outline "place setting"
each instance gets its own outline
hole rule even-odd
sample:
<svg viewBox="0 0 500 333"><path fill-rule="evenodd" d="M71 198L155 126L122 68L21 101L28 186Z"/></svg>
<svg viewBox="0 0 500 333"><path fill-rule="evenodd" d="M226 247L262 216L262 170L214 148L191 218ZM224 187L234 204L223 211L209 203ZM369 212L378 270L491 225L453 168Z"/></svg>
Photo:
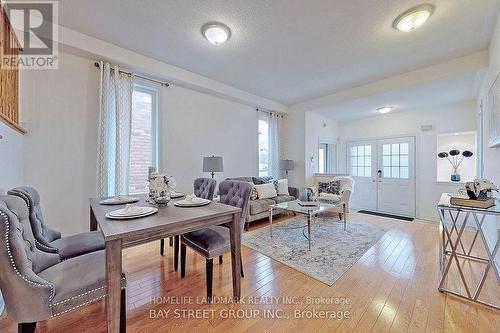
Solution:
<svg viewBox="0 0 500 333"><path fill-rule="evenodd" d="M116 196L101 200L99 203L103 205L118 205L129 204L137 202L140 200L138 197L134 197L125 195L118 195Z"/></svg>
<svg viewBox="0 0 500 333"><path fill-rule="evenodd" d="M136 206L132 204L126 204L125 208L120 209L112 211L106 214L105 217L110 219L121 220L132 219L144 217L152 215L158 212L158 208L154 207L144 206Z"/></svg>
<svg viewBox="0 0 500 333"><path fill-rule="evenodd" d="M185 197L185 199L179 200L175 202L174 201L174 206L179 207L196 207L205 206L211 203L211 200L198 197L197 198L194 194L190 194Z"/></svg>

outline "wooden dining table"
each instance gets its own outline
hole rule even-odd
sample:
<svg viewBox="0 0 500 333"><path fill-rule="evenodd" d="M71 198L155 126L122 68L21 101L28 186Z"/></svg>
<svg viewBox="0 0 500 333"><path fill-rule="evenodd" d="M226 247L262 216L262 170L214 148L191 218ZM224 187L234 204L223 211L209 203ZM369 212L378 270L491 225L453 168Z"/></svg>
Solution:
<svg viewBox="0 0 500 333"><path fill-rule="evenodd" d="M187 208L174 206L172 200L167 206L159 208L156 214L140 218L125 220L115 220L105 217L108 212L125 207L122 205L103 205L99 203L103 198L91 198L90 203L90 230L92 231L100 229L105 239L106 257L106 283L107 289L106 306L107 328L109 333L120 332L120 310L122 263L122 249L169 237L178 235L212 226L223 224L228 224L230 228L231 256L233 293L235 301L239 300L241 295L240 266L241 242L241 228L240 223L241 209L236 207L215 202L205 206ZM134 204L140 206L155 206L147 203L147 196L141 196L140 201Z"/></svg>

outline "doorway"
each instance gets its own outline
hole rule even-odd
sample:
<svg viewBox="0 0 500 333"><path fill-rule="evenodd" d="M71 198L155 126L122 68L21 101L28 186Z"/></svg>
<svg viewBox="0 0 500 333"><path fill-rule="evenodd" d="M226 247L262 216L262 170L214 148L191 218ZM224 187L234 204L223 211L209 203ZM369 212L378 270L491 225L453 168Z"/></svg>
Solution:
<svg viewBox="0 0 500 333"><path fill-rule="evenodd" d="M349 142L347 146L347 163L348 171L355 181L355 189L352 195L350 204L353 208L411 217L415 217L416 213L415 195L416 189L415 156L415 137L398 137L394 138Z"/></svg>

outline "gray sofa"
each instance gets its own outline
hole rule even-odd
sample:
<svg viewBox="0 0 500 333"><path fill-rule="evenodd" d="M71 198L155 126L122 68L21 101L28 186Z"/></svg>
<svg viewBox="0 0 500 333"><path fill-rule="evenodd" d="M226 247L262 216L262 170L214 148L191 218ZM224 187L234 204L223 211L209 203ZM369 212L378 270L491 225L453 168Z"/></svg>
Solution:
<svg viewBox="0 0 500 333"><path fill-rule="evenodd" d="M299 189L294 187L288 187L289 195L279 195L273 198L269 199L264 199L250 200L246 222L246 229L248 229L249 223L260 219L269 217L269 206L278 203L297 200L299 193ZM257 185L266 183L272 180L274 177L237 177L235 178L229 178L226 180L236 180L248 182ZM278 211L274 211L273 215L279 214L283 213Z"/></svg>

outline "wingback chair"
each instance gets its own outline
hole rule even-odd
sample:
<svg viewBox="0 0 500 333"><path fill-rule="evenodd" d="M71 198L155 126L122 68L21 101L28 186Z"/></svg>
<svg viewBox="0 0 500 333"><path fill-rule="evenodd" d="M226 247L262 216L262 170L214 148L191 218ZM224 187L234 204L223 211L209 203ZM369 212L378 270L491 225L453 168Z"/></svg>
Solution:
<svg viewBox="0 0 500 333"><path fill-rule="evenodd" d="M36 245L38 248L46 252L58 253L63 260L81 255L87 253L104 249L105 245L103 235L98 231L86 232L65 237L61 237L61 233L52 229L45 224L40 203L40 196L37 190L31 187L18 187L13 189L8 192L9 195L14 195L19 197L25 201L29 210L29 218L35 239Z"/></svg>
<svg viewBox="0 0 500 333"><path fill-rule="evenodd" d="M196 178L193 184L193 188L194 188L193 192L195 196L205 199L212 200L214 195L217 182L215 179L209 178ZM173 236L174 252L174 270L177 271L178 267L179 240L179 236ZM160 239L160 253L163 257L164 253L164 239ZM171 245L172 247L172 236L170 239Z"/></svg>
<svg viewBox="0 0 500 333"><path fill-rule="evenodd" d="M222 256L223 254L231 251L230 244L230 229L226 226L216 226L188 233L181 236L181 277L185 277L186 255L187 245L193 250L206 258L206 274L207 296L207 301L211 303L212 295L213 263L213 258ZM252 185L247 182L231 180L226 180L219 184L220 203L242 208L240 223L240 232L242 232L245 224L245 220L248 212L248 204ZM241 275L244 276L243 265L241 262Z"/></svg>
<svg viewBox="0 0 500 333"><path fill-rule="evenodd" d="M27 206L23 200L14 195L0 196L0 257L0 287L2 291L8 316L18 323L18 332L34 332L37 322L65 314L101 299L106 296L105 271L105 252L101 250L82 255L68 260L62 261L57 253L46 252L38 248L32 230ZM125 331L125 275L122 279L121 331Z"/></svg>

